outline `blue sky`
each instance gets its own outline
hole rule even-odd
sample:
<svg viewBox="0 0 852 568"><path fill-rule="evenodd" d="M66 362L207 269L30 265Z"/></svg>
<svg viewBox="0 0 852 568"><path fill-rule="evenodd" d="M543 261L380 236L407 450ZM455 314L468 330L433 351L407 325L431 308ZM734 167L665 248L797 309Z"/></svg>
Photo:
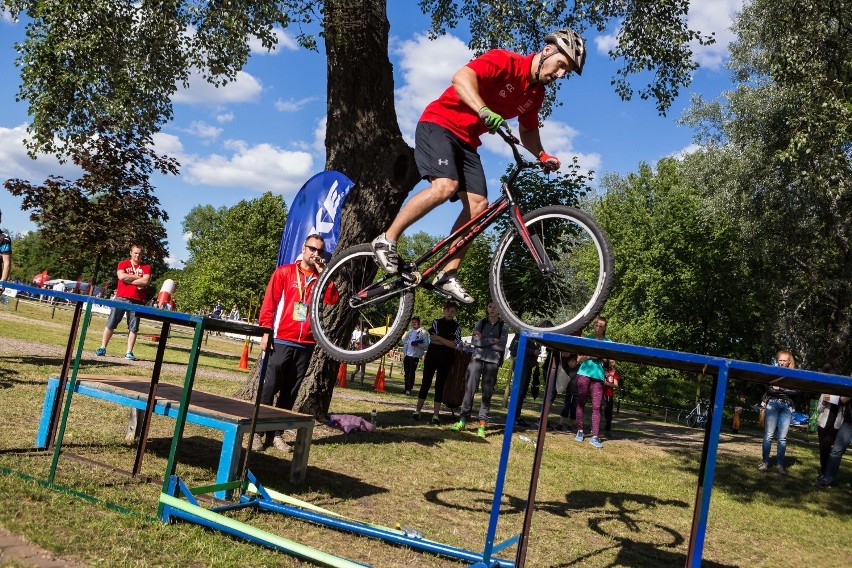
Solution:
<svg viewBox="0 0 852 568"><path fill-rule="evenodd" d="M180 222L194 205L230 206L268 191L284 194L288 205L302 184L325 165L325 55L300 49L287 30L279 30L279 47L271 54L258 46L235 82L219 90L194 77L188 90L181 90L174 96L175 118L156 138L157 149L177 157L183 166L179 177L155 177L158 197L171 218L167 225L171 265L178 267L188 257ZM729 75L723 65L732 36L728 28L742 0L695 1L689 16L692 25L705 32L715 32L717 45L695 49L700 66L689 89L682 92L667 117L658 117L653 101L620 101L609 83L617 66L605 56L614 36L589 32L586 37L589 53L583 77L573 77L561 87L559 98L563 103L546 121L541 133L545 149L566 163L575 154L583 167L594 171L598 178L606 172L633 172L641 161L652 163L663 157L687 151L692 143L692 131L676 123L693 92L711 99L730 88ZM425 106L448 86L451 75L470 58L465 29L431 42L425 35L429 19L420 13L415 2L388 2L397 114L403 134L411 144L416 121ZM14 101L19 82L14 43L24 38L24 23L11 21L6 13L0 15L0 180L17 177L39 183L52 173L74 179L80 172L49 157L29 160L22 143L29 120L26 104ZM509 158L501 140L487 135L481 151L492 197ZM3 227L15 234L36 228L19 206L21 201L0 188ZM445 235L460 206L447 203L410 229Z"/></svg>

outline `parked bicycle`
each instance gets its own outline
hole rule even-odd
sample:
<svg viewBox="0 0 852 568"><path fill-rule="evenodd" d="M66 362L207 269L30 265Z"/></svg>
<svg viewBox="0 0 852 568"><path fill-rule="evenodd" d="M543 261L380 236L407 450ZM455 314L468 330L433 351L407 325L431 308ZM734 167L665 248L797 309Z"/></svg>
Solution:
<svg viewBox="0 0 852 568"><path fill-rule="evenodd" d="M683 417L683 422L689 427L695 427L699 428L705 426L708 419L709 401L704 401L705 405L702 408L702 401L698 400L695 407Z"/></svg>
<svg viewBox="0 0 852 568"><path fill-rule="evenodd" d="M460 250L503 215L508 214L511 225L498 244L490 266L489 279L491 296L504 320L514 329L568 334L580 330L599 313L607 299L613 282L613 256L611 246L603 230L590 215L573 207L553 205L524 214L514 198L514 183L521 170L541 167L540 162L524 160L519 150L520 143L507 126L496 131L511 148L516 162L502 186L501 195L483 211L414 261L405 264L398 274L388 274L377 266L369 244L357 245L336 253L319 278L312 295L310 313L314 337L322 349L335 360L354 363L376 359L394 347L407 329L414 307L414 291L420 287L440 293L429 280ZM353 348L349 340L356 323L378 338L363 349ZM328 303L328 297L348 302L348 309L339 310L337 305Z"/></svg>

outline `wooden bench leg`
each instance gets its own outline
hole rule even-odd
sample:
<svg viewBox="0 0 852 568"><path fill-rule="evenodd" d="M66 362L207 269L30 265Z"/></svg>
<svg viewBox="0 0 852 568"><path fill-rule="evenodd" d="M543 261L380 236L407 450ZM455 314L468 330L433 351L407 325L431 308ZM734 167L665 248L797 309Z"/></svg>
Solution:
<svg viewBox="0 0 852 568"><path fill-rule="evenodd" d="M47 448L47 438L53 407L56 401L58 388L58 380L51 377L48 381L41 417L35 443L35 447L40 448Z"/></svg>
<svg viewBox="0 0 852 568"><path fill-rule="evenodd" d="M229 426L223 428L223 442L219 465L217 473L216 484L222 484L227 483L236 479L238 469L240 460L242 447L241 448L242 433L237 426ZM220 499L229 499L231 491L218 491L213 495Z"/></svg>
<svg viewBox="0 0 852 568"><path fill-rule="evenodd" d="M290 472L290 483L295 484L299 484L305 481L309 450L312 439L313 421L305 427L298 428Z"/></svg>

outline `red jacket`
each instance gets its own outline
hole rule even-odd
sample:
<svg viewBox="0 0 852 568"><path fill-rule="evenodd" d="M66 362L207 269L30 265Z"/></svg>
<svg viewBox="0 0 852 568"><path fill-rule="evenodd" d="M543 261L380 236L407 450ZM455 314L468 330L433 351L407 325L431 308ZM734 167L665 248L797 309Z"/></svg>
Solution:
<svg viewBox="0 0 852 568"><path fill-rule="evenodd" d="M298 268L298 263L279 266L272 274L268 284L258 318L259 325L273 328L273 338L306 345L314 345L315 341L310 328L309 314L306 314L305 321L297 321L293 319L295 304L300 301L308 305L310 301L310 295L316 283L318 274L314 273L307 275Z"/></svg>

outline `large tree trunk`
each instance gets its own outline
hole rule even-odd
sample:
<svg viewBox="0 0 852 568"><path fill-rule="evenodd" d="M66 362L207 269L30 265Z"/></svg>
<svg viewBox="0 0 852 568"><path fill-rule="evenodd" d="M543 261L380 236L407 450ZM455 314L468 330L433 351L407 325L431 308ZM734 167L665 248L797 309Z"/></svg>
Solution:
<svg viewBox="0 0 852 568"><path fill-rule="evenodd" d="M328 73L327 103L328 111L326 135L327 168L342 172L356 183L347 198L342 214L338 250L370 240L388 226L419 178L411 149L402 138L395 112L393 75L388 53L388 24L385 0L330 0L325 2L324 25ZM295 404L295 409L322 418L327 415L339 365L317 348ZM341 328L341 335L352 332Z"/></svg>

